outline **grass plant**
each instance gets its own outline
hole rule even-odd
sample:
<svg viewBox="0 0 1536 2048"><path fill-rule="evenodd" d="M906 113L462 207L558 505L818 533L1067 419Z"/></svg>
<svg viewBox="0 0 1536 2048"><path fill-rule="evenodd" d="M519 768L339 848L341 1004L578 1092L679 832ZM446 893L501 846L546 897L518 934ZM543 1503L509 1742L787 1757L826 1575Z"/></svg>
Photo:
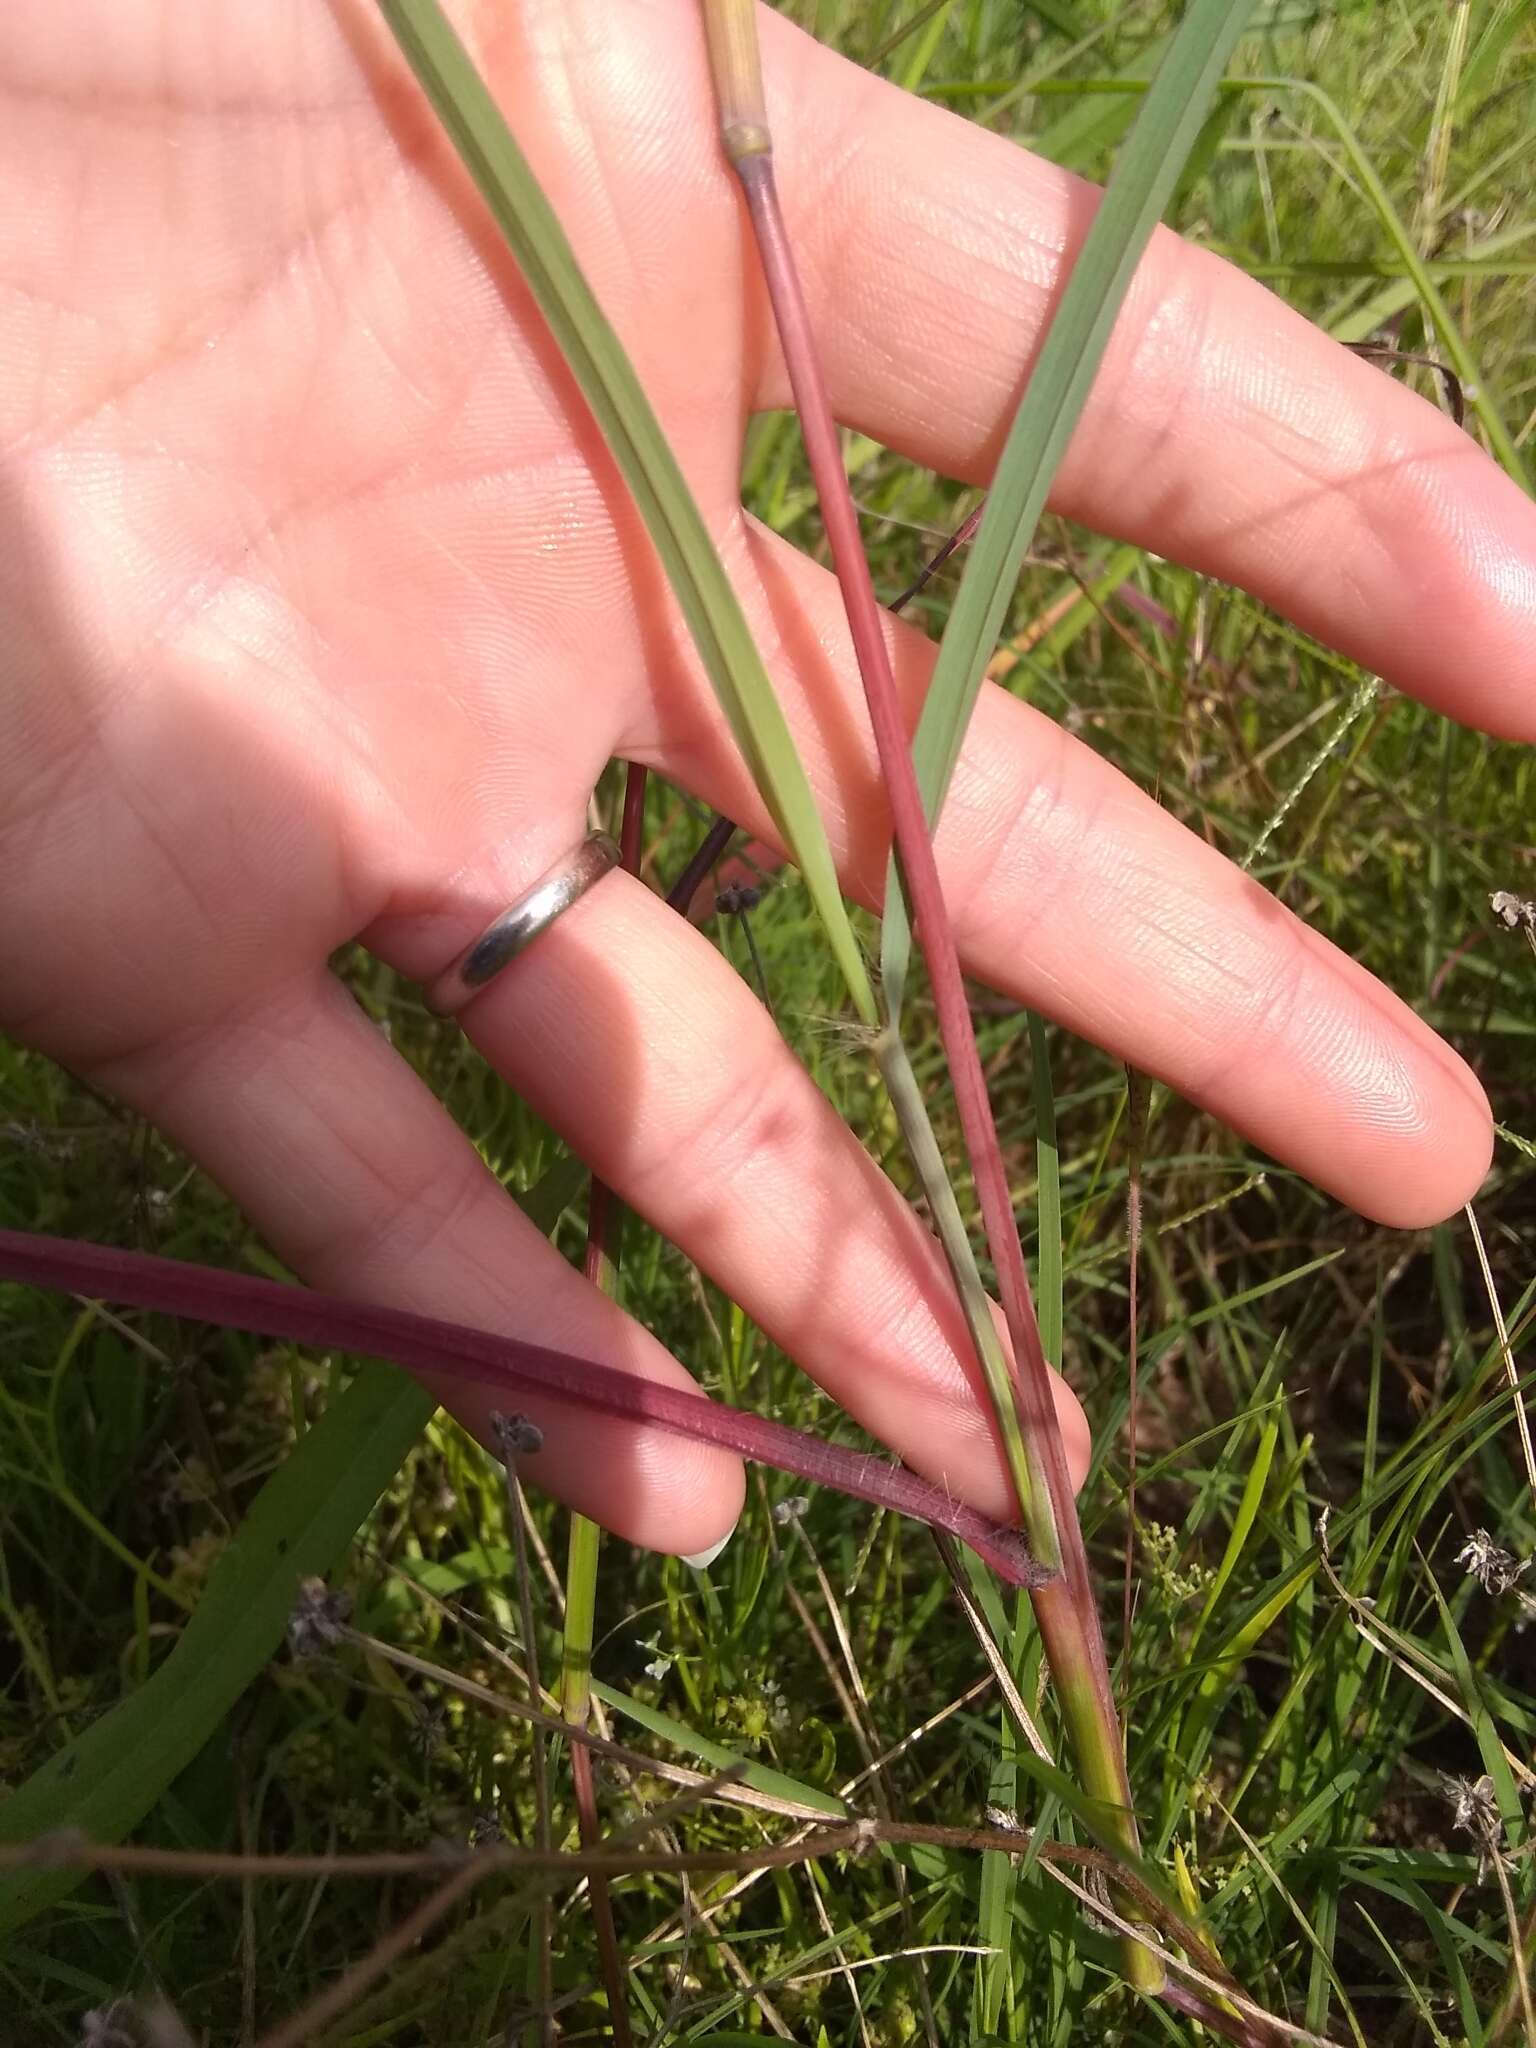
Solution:
<svg viewBox="0 0 1536 2048"><path fill-rule="evenodd" d="M563 1546L564 1519L534 1496L527 1576L554 1718L582 1724L602 1849L564 1761L551 1771L554 1848L609 1884L633 2036L655 2041L1167 2041L1188 2025L1126 1986L1123 1945L1137 1919L1176 1928L1198 2010L1342 2041L1489 2043L1528 2036L1536 1896L1526 1817L1536 1702L1523 1603L1536 1527L1516 1414L1531 1323L1533 951L1487 899L1531 896L1530 760L1440 724L1231 592L1032 512L1013 521L1021 574L1001 613L993 672L1080 732L1422 1009L1478 1066L1506 1131L1476 1224L1402 1236L1362 1223L1161 1092L1142 1114L1103 1055L975 992L973 1027L1044 1334L1088 1403L1098 1454L1081 1506L1147 1862L1115 1861L1074 1778L1029 1599L956 1556L962 1604L923 1529L880 1506L758 1466L743 1528L708 1572L576 1537L560 1606L539 1556ZM0 1596L9 1678L0 1710L1 1836L14 1845L56 1824L68 1760L115 1741L88 1832L137 1846L89 1875L78 1847L0 1876L0 2037L74 2044L87 2011L172 2006L194 2039L269 2040L329 1999L330 2015L293 2039L444 2044L541 2037L527 1994L547 1956L560 2038L599 2038L618 1994L575 1873L540 1870L528 1667L506 1475L395 1372L157 1312L109 1312L6 1283ZM1258 9L1170 206L1185 231L1268 277L1334 333L1448 361L1466 380L1472 427L1517 475L1536 429L1528 314L1536 10L1519 1L1353 7L1280 0ZM1093 176L1105 173L1177 22L1170 5L794 0L787 10L850 55ZM0 1224L270 1274L241 1220L157 1138L33 1057L0 1044ZM822 1085L902 1185L919 1186L890 1100L835 1031L867 933L821 939L816 893L786 873L749 915L776 1016ZM632 1225L612 1285L720 1398L859 1453L859 1434L669 1247ZM573 1258L583 1255L585 1188L554 1140L394 978L359 957L352 986ZM878 596L903 590L975 500L848 434L838 447ZM753 425L743 491L760 518L816 554L828 545L793 419ZM931 995L914 982L900 1024L964 1229L977 1228ZM272 1596L272 1546L304 1530L292 1572L330 1574L353 1611L317 1656L274 1654L292 1601ZM678 876L708 823L660 788L647 806L647 872ZM1137 1471L1125 1460L1132 1181L1139 1218ZM935 632L971 581L961 550L912 601ZM462 1883L434 1844L500 1843ZM1134 1567L1127 1629L1116 1582L1125 1544ZM336 2002L345 1968L383 1956Z"/></svg>

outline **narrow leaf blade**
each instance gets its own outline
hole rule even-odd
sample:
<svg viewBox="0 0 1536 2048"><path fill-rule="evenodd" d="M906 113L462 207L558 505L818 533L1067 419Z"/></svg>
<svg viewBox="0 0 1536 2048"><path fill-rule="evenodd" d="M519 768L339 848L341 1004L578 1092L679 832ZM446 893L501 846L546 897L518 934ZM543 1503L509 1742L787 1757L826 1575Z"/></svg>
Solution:
<svg viewBox="0 0 1536 2048"><path fill-rule="evenodd" d="M974 703L1049 487L1091 388L1132 276L1194 144L1249 9L1230 0L1192 0L1121 153L1051 324L1009 435L963 575L913 744L919 780L930 820L937 820ZM910 923L893 862L886 890L882 967L887 986L902 987L911 949Z"/></svg>
<svg viewBox="0 0 1536 2048"><path fill-rule="evenodd" d="M631 491L754 781L806 883L857 1009L869 1024L875 1019L873 992L837 880L831 852L805 771L738 600L672 449L616 333L581 271L567 237L499 108L436 0L378 0L381 12L507 243Z"/></svg>
<svg viewBox="0 0 1536 2048"><path fill-rule="evenodd" d="M268 1482L211 1573L202 1598L168 1658L143 1685L52 1757L0 1806L0 1842L29 1842L60 1828L78 1829L94 1842L116 1842L137 1826L280 1646L301 1578L329 1572L435 1412L434 1398L396 1368L370 1363L310 1429ZM40 1867L0 1879L0 1931L13 1930L81 1882L81 1871Z"/></svg>

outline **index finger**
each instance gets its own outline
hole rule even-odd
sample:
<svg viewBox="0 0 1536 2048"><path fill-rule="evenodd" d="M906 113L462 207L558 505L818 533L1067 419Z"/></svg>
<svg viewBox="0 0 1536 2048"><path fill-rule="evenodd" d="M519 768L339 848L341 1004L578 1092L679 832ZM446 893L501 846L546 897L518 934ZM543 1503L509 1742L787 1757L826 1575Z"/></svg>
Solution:
<svg viewBox="0 0 1536 2048"><path fill-rule="evenodd" d="M1536 506L1464 433L1426 401L1342 347L1233 266L1160 230L1139 269L1051 498L1057 511L1246 589L1373 672L1459 719L1505 737L1536 738ZM1092 218L1098 190L1007 142L858 70L766 11L762 23L780 176L836 412L846 424L949 476L987 479L1065 274ZM757 398L765 406L785 403L782 366L770 355Z"/></svg>

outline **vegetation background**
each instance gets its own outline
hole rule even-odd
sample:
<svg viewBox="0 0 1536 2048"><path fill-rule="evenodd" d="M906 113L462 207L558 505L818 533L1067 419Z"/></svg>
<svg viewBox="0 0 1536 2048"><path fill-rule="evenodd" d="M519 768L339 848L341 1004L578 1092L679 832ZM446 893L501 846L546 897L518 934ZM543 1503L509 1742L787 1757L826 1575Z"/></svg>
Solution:
<svg viewBox="0 0 1536 2048"><path fill-rule="evenodd" d="M1100 1446L1082 1506L1123 1694L1145 1840L1229 1967L1273 2013L1341 2041L1481 2043L1522 2031L1510 1957L1536 1930L1528 1798L1536 1677L1523 1580L1461 1558L1479 1529L1518 1562L1536 1546L1536 1519L1489 1282L1518 1368L1533 1303L1536 939L1492 915L1490 892L1536 895L1532 757L1454 729L1308 642L1248 599L1052 519L1042 529L995 666L1415 1004L1479 1069L1503 1128L1478 1211L1487 1275L1468 1221L1397 1235L1347 1214L1174 1099L1155 1093L1143 1165L1142 1343L1129 1638L1119 1618L1127 1508L1127 1076L1093 1048L1050 1031L1050 1087L1032 1058L1029 1019L977 991L979 1024L1028 1249ZM1258 275L1341 339L1438 354L1381 198L1444 290L1488 403L1527 457L1535 440L1536 10L1528 0L1278 0L1260 7L1232 74L1270 82L1224 95L1176 202L1177 225ZM0 1291L0 1783L12 1789L157 1666L256 1492L325 1405L346 1366L159 1318L117 1319L11 1286ZM1017 1762L978 1648L925 1531L760 1474L735 1542L709 1571L605 1546L595 1662L616 1736L678 1762L745 1756L825 1795L887 1753L882 1796L899 1816L975 1823L990 1806L1044 1831L1068 1822ZM520 1639L504 1474L494 1459L438 1420L337 1570L359 1629L440 1669L412 1675L357 1644L272 1662L137 1829L137 1839L192 1849L383 1850L490 1833L532 1839L530 1736L454 1691L455 1677L516 1690L495 1653ZM835 1859L749 1879L630 1877L614 1892L638 2035L646 2040L860 2042L1177 2038L1177 2022L1119 1987L1112 1943L1039 1861L929 1850ZM94 1876L0 1947L0 2040L137 2040L128 2000L167 1996L196 2040L251 2043L373 1946L422 1896L421 1880L341 1879L259 1884ZM847 54L1087 175L1103 175L1135 102L1105 84L1146 75L1177 10L1159 0L788 0L785 11ZM218 1193L146 1127L0 1040L0 1222L260 1271L271 1262ZM529 1983L530 1917L501 1879L483 1885L324 2038L353 2043L500 2043ZM793 877L714 927L835 1101L900 1181L905 1162L865 1067L839 1044L837 986ZM630 1227L624 1298L714 1392L848 1442L857 1434L672 1248ZM361 1001L519 1191L558 1167L560 1147L405 986L361 956L341 963ZM895 596L975 499L852 437L846 453L882 595ZM813 553L821 545L792 420L767 419L750 435L743 490L757 514ZM592 1916L571 1884L558 1892L553 1953L563 2039L603 2036ZM668 1824L673 1842L742 1851L789 1830L770 1814L706 1805ZM703 831L687 804L652 790L650 872L672 879ZM671 1789L630 1771L600 1783L609 1824L633 1823ZM536 1567L545 1672L557 1669L559 1608ZM1031 1679L1028 1608L992 1614ZM572 1176L559 1241L580 1251L582 1188ZM558 1562L563 1517L539 1500L532 1520ZM917 602L937 629L954 581L942 573ZM557 1830L574 1829L564 1766L554 1772ZM1394 366L1435 396L1434 373Z"/></svg>

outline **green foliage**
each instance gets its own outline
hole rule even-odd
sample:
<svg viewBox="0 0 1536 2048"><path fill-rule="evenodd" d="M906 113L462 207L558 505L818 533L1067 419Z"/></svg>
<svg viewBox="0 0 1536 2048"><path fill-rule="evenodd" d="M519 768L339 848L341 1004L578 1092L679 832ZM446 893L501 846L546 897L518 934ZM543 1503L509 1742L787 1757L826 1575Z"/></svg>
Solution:
<svg viewBox="0 0 1536 2048"><path fill-rule="evenodd" d="M1244 10L1225 0L1193 0L1156 73L1048 328L1006 441L946 627L912 748L926 811L936 821L1031 538L1094 379L1127 288L1159 217L1177 186L1243 24ZM899 1005L911 943L908 917L893 861L882 921L882 980L893 1006Z"/></svg>

